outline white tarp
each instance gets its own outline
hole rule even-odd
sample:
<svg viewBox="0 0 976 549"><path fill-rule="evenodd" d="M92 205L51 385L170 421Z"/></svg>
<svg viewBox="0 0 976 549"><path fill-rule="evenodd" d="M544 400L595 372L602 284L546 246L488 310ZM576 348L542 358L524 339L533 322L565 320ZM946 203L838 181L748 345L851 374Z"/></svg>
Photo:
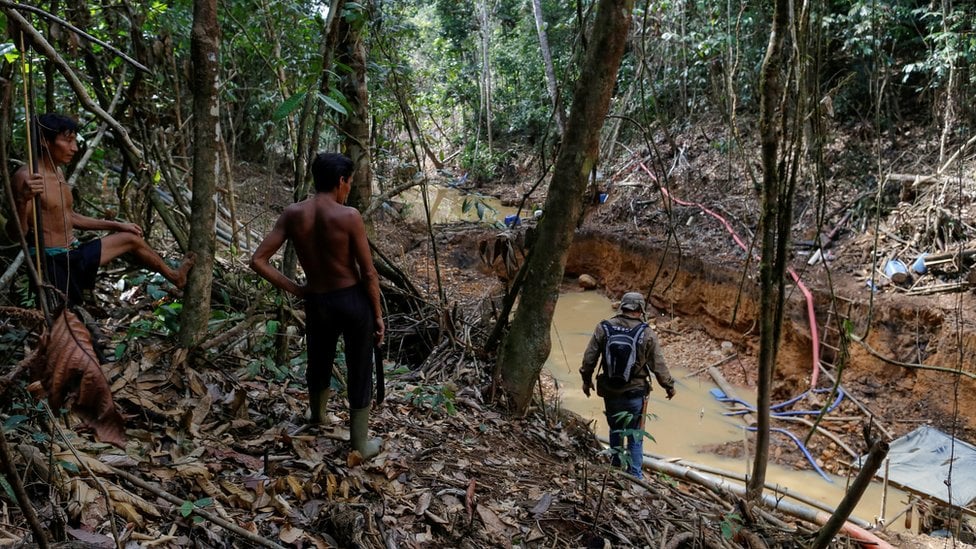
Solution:
<svg viewBox="0 0 976 549"><path fill-rule="evenodd" d="M976 449L973 445L950 436L932 427L922 426L891 443L888 455L889 465L888 476L890 481L950 504L967 506L976 499ZM951 500L948 483L950 470L950 454L952 458L951 477ZM878 470L878 476L884 476L884 465ZM863 463L864 456L858 461Z"/></svg>

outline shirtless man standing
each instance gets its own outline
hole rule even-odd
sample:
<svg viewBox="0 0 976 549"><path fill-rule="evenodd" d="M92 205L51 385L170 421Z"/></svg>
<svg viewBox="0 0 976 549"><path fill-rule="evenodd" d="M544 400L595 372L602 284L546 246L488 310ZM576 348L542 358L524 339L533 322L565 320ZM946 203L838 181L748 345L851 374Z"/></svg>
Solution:
<svg viewBox="0 0 976 549"><path fill-rule="evenodd" d="M57 114L45 114L38 117L36 126L40 133L38 172L33 174L30 166L23 166L15 172L12 181L16 215L11 217L6 226L7 235L14 240L19 239L16 224L19 218L21 233L25 234L33 256L35 243L33 222L34 216L34 197L39 196L41 222L46 271L42 276L46 284L50 284L67 295L67 305L77 305L83 301L83 290L93 288L98 268L125 253L131 252L140 264L161 274L181 290L185 286L188 272L194 263L194 254L188 254L178 269L171 268L144 240L142 228L136 224L87 217L74 211L71 188L67 184L61 167L69 163L77 152L77 123L71 118ZM75 230L112 231L107 236L80 244L75 237Z"/></svg>
<svg viewBox="0 0 976 549"><path fill-rule="evenodd" d="M373 345L382 343L384 333L378 276L372 261L363 219L357 209L343 205L350 191L354 165L348 157L334 153L321 153L312 162L312 172L316 193L311 198L289 205L277 220L272 230L259 245L250 261L251 268L273 285L305 300L308 366L306 370L311 423L321 423L325 417L338 336L343 335L347 368L350 415L350 436L352 448L368 459L379 453L381 440L367 440L369 414L372 397L372 371ZM287 239L292 242L306 277L306 285L298 285L268 262Z"/></svg>

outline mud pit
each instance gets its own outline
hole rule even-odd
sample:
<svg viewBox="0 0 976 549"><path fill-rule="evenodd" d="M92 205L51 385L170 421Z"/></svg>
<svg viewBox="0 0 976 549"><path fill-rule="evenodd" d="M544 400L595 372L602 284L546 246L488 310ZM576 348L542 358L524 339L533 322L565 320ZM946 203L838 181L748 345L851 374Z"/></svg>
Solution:
<svg viewBox="0 0 976 549"><path fill-rule="evenodd" d="M866 334L864 345L852 341L841 377L843 388L873 415L884 432L895 439L926 423L971 442L976 438L976 384L969 378L942 371L921 370L896 364L924 364L973 373L972 293L904 297L883 288L872 296L866 284L850 275L835 272L832 279L836 311L854 327L853 334ZM635 288L645 293L659 316L657 326L671 365L707 377L706 368L717 363L724 377L736 386L756 387L759 325L756 266L743 278L742 260L734 254L693 255L689 250L666 249L662 241L648 235L638 239L623 231L585 226L578 231L566 265L566 288L577 292L576 278L585 273L597 279L597 290L613 298ZM498 260L489 272L478 257L485 242L497 240L500 233L495 229L456 225L442 226L437 239L445 252L445 279L464 281L455 297L460 300L502 292L487 279L479 284L473 270L504 280L506 271ZM784 401L810 389L813 351L806 301L793 285L789 297L774 383L773 402ZM830 310L831 294L821 268L804 272L796 267L813 296L820 338L836 345L838 319ZM863 430L867 415L847 398L831 415L839 419L823 424L857 454L866 452ZM813 436L807 446L823 470L844 476L854 456L824 436ZM789 440L772 437L771 460L785 466L809 470L809 463ZM823 369L816 386L830 388L840 362L836 352L822 346ZM739 442L705 449L729 457L742 457L743 445ZM723 342L731 342L736 359L720 362L729 352L722 348ZM807 400L808 407L823 405L827 394ZM790 427L802 437L808 427L791 423Z"/></svg>
<svg viewBox="0 0 976 549"><path fill-rule="evenodd" d="M867 332L863 345L852 343L841 381L845 388L871 410L894 436L900 436L926 422L946 431L961 427L960 438L972 441L976 424L976 383L970 378L940 371L921 370L891 363L922 364L973 372L972 354L976 343L971 322L961 317L962 311L972 311L971 293L921 297L875 294L872 304L866 287L850 284L834 287L837 310L854 324L856 334ZM567 266L568 277L585 273L595 277L611 296L635 287L643 290L660 313L680 316L684 321L701 326L711 337L732 342L743 360L750 360L749 367L728 363L719 367L726 377L736 383L754 387L758 344L759 305L753 276L747 276L743 284L742 268L709 264L696 257L682 256L654 245L614 235L608 236L586 229L576 237ZM790 293L775 379L774 400L786 400L810 387L813 349L806 305L798 291ZM818 329L823 338L836 340L836 317L828 318L830 292L816 281L806 281L816 306ZM824 348L823 360L839 364L835 353ZM688 365L691 371L706 366L711 357L701 356L698 365ZM822 375L818 386L829 386L830 381Z"/></svg>

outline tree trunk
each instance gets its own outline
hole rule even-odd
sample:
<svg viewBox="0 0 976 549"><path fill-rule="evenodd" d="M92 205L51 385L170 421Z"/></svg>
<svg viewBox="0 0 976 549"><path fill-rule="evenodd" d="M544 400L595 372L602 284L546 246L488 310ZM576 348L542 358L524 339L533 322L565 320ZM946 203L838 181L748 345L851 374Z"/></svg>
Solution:
<svg viewBox="0 0 976 549"><path fill-rule="evenodd" d="M588 176L597 163L600 133L607 111L626 43L635 0L600 0L589 46L575 91L565 136L555 166L542 220L538 228L537 243L528 261L523 267L527 272L525 285L509 332L502 343L497 366L501 372L503 388L510 397L513 410L523 414L530 402L534 385L551 348L550 326L576 224L583 207L583 196Z"/></svg>
<svg viewBox="0 0 976 549"><path fill-rule="evenodd" d="M348 67L349 72L342 75L340 82L340 90L348 101L350 109L348 114L340 124L340 128L345 138L345 154L351 158L355 167L351 191L346 203L362 211L368 206L371 196L372 175L370 157L368 94L366 84L366 54L362 34L368 15L364 8L359 7L356 13L343 15L339 24L339 40L336 59L337 65Z"/></svg>
<svg viewBox="0 0 976 549"><path fill-rule="evenodd" d="M193 348L205 335L209 318L214 254L214 230L216 207L213 199L218 178L218 141L220 137L218 113L218 82L219 27L217 21L217 0L194 0L194 16L191 34L191 46L193 93L193 187L192 191L189 251L196 254L196 264L190 271L185 291L180 334L180 345L185 348Z"/></svg>
<svg viewBox="0 0 976 549"><path fill-rule="evenodd" d="M749 500L756 501L761 497L767 468L770 431L770 404L772 380L774 374L783 310L783 282L786 265L780 265L777 257L778 239L788 239L788 234L778 234L778 220L781 214L780 192L785 183L779 156L780 129L779 103L783 88L782 75L784 42L787 31L790 0L776 0L771 31L760 78L760 131L763 183L761 220L760 297L761 308L759 368L757 392L757 422L756 449L752 475L749 480L747 494Z"/></svg>
<svg viewBox="0 0 976 549"><path fill-rule="evenodd" d="M548 89L551 100L558 132L561 138L565 132L565 117L560 105L557 84L551 52L548 41L541 4L541 0L533 0L531 2L540 44L541 53L543 58Z"/></svg>
<svg viewBox="0 0 976 549"><path fill-rule="evenodd" d="M485 115L486 133L489 157L492 153L492 99L491 94L492 84L490 58L490 15L488 9L488 0L481 0L478 7L479 29L480 46L482 61L480 80L482 110Z"/></svg>

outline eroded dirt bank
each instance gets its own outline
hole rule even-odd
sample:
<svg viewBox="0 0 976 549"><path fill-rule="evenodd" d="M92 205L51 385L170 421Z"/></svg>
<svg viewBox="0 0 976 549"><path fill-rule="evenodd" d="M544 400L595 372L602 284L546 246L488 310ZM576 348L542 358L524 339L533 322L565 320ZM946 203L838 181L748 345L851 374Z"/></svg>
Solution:
<svg viewBox="0 0 976 549"><path fill-rule="evenodd" d="M852 321L853 334L863 336L863 343L852 342L843 378L843 386L875 413L895 437L914 429L920 423L930 423L949 432L954 419L966 431L959 436L970 441L976 439L976 385L972 378L941 371L923 370L906 365L921 364L973 373L976 331L967 316L972 309L972 295L905 296L883 291L871 297L868 287L841 279L833 282L839 315ZM566 268L566 276L591 275L611 297L635 288L645 292L662 315L680 315L685 322L697 323L713 337L732 342L740 354L756 355L758 350L759 306L754 265L744 278L742 265L713 263L657 241L585 228L577 233ZM775 396L787 398L809 388L813 351L810 326L802 293L794 290L790 294L777 370ZM822 277L803 276L814 297L820 335L836 345L838 316L829 313L831 293ZM754 372L744 372L734 365L726 365L724 373L736 382L754 384ZM824 349L824 360L837 365L841 360L829 349ZM830 380L822 375L818 386L828 386ZM702 368L711 359L703 357Z"/></svg>

